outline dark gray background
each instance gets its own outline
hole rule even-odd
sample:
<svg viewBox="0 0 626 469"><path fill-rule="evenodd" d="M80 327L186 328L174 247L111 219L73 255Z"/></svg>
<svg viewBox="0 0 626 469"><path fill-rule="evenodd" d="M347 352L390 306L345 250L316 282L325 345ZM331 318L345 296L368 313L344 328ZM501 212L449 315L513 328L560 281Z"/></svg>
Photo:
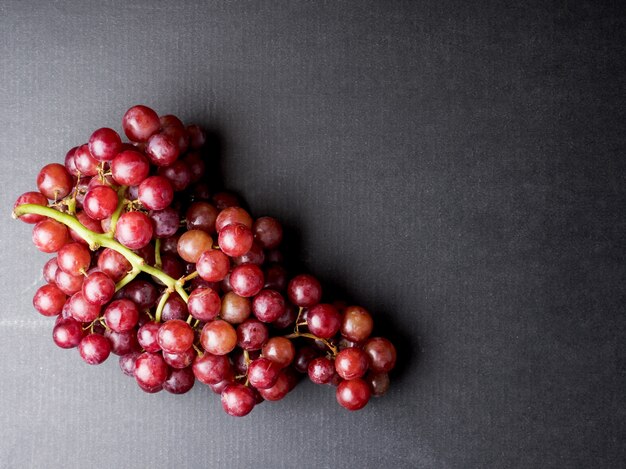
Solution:
<svg viewBox="0 0 626 469"><path fill-rule="evenodd" d="M28 2L5 0L0 5L0 139L2 288L0 292L0 466L4 468L273 467L625 467L625 310L625 112L624 19L617 2L454 2L178 2L172 1ZM332 389L303 383L281 403L261 405L245 419L228 418L208 388L198 385L185 396L147 395L119 372L115 358L96 368L83 364L76 352L57 349L50 339L52 321L39 316L30 305L45 257L31 245L29 226L9 220L10 207L18 194L34 188L37 171L46 162L61 161L67 149L86 140L93 129L106 125L119 129L122 113L138 102L214 129L222 138L220 170L228 186L242 194L255 215L272 214L284 221L297 245L297 257L331 287L375 312L376 322L399 343L401 362L390 393L356 414L337 407Z"/></svg>

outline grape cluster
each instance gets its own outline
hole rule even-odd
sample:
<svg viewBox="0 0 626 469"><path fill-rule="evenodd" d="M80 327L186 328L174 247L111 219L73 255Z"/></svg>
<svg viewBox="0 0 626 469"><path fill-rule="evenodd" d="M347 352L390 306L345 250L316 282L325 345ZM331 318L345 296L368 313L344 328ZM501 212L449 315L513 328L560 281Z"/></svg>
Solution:
<svg viewBox="0 0 626 469"><path fill-rule="evenodd" d="M372 396L382 396L390 386L388 374L395 364L397 351L388 339L372 336L373 320L368 311L360 306L323 302L320 282L310 274L288 275L280 248L283 235L282 225L273 217L252 218L235 195L227 192L211 193L205 177L209 155L205 147L206 134L196 125L185 126L175 115L158 116L152 109L140 105L129 108L122 120L123 131L131 143L124 143L117 132L107 127L94 131L87 143L69 150L63 164L51 163L42 168L37 178L38 191L23 193L14 204L14 215L33 226L32 240L40 251L57 254L42 267L46 284L37 290L32 303L43 316L56 317L52 333L54 342L61 348L77 348L86 364L102 364L112 353L118 356L122 373L134 378L141 389L151 394L164 390L177 395L189 391L197 379L221 396L222 408L232 416L246 416L259 402L281 400L306 374L313 383L335 385L338 404L350 410L362 409Z"/></svg>

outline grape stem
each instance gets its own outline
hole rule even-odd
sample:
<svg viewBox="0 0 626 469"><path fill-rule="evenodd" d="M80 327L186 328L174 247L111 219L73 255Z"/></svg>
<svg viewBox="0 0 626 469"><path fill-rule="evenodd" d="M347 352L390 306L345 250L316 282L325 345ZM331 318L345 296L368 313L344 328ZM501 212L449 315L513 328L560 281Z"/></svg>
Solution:
<svg viewBox="0 0 626 469"><path fill-rule="evenodd" d="M160 268L162 267L161 251L160 246L161 248L161 240L162 239L158 238L155 241L155 267Z"/></svg>
<svg viewBox="0 0 626 469"><path fill-rule="evenodd" d="M108 233L104 234L95 233L84 226L74 217L68 214L60 212L52 208L35 204L23 204L16 207L13 212L14 218L18 218L23 215L28 214L36 214L51 218L63 224L78 234L81 238L87 242L91 250L96 250L101 247L109 248L123 255L131 265L133 269L117 284L116 289L121 288L132 280L141 272L143 272L159 279L169 290L177 292L186 303L188 300L188 295L184 289L183 284L171 277L161 270L157 268L146 264L144 259L111 237L110 238ZM119 206L124 204L119 204L117 209L121 212Z"/></svg>
<svg viewBox="0 0 626 469"><path fill-rule="evenodd" d="M195 271L190 274L186 276L182 277L177 281L182 284L183 284L188 281L193 279L199 276L198 272L196 271Z"/></svg>
<svg viewBox="0 0 626 469"><path fill-rule="evenodd" d="M115 229L118 221L121 214L124 209L125 203L125 195L127 187L122 185L117 191L118 199L118 203L117 207L115 211L111 217L111 220L109 230L106 234L107 237L113 239L115 233Z"/></svg>
<svg viewBox="0 0 626 469"><path fill-rule="evenodd" d="M166 288L157 306L157 308L155 314L155 320L156 322L160 322L163 309L169 297L173 290L170 288Z"/></svg>
<svg viewBox="0 0 626 469"><path fill-rule="evenodd" d="M330 350L334 357L337 355L338 351L337 347L333 345L328 341L313 334L309 333L296 331L294 333L284 336L285 338L290 339L301 337L307 338L315 340L320 341Z"/></svg>
<svg viewBox="0 0 626 469"><path fill-rule="evenodd" d="M302 325L306 325L306 322L302 323L300 320L301 317L303 313L304 308L303 307L299 307L299 309L297 317L295 323L295 333L298 333L299 331L299 326Z"/></svg>

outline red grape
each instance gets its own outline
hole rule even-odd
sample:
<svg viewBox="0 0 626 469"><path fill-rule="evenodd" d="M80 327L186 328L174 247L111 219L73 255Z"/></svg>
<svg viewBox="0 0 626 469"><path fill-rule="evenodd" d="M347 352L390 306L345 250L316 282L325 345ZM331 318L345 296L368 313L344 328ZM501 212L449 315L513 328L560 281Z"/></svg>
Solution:
<svg viewBox="0 0 626 469"><path fill-rule="evenodd" d="M39 222L34 226L32 236L32 241L39 250L46 253L56 252L66 244L69 238L68 229L62 224L54 220L48 218Z"/></svg>
<svg viewBox="0 0 626 469"><path fill-rule="evenodd" d="M157 337L158 344L164 352L175 353L181 353L191 348L194 340L194 331L187 323L181 320L176 319L164 322L160 328Z"/></svg>
<svg viewBox="0 0 626 469"><path fill-rule="evenodd" d="M296 305L302 307L311 307L318 303L321 299L322 290L319 281L312 276L304 273L293 278L288 285L288 296L290 301Z"/></svg>
<svg viewBox="0 0 626 469"><path fill-rule="evenodd" d="M78 346L80 355L87 364L94 365L100 364L106 360L110 354L111 350L111 343L102 335L93 333L83 337Z"/></svg>
<svg viewBox="0 0 626 469"><path fill-rule="evenodd" d="M64 292L60 290L57 286L46 284L37 290L33 298L33 305L38 312L45 316L55 316L60 314L66 301L67 297Z"/></svg>
<svg viewBox="0 0 626 469"><path fill-rule="evenodd" d="M43 167L40 171L37 178L37 185L40 192L49 199L54 200L60 200L70 193L73 187L73 181L65 166L57 163L52 163Z"/></svg>
<svg viewBox="0 0 626 469"><path fill-rule="evenodd" d="M149 243L153 235L153 226L148 216L141 212L128 212L121 215L117 223L115 231L115 236L118 241L130 249L141 249Z"/></svg>
<svg viewBox="0 0 626 469"><path fill-rule="evenodd" d="M143 154L133 150L126 150L117 154L111 163L111 170L113 179L118 183L127 186L137 186L148 176L150 169L150 165L148 160Z"/></svg>
<svg viewBox="0 0 626 469"><path fill-rule="evenodd" d="M44 206L47 206L49 200L43 194L39 192L31 191L23 194L17 199L14 205L14 209L18 206L24 204L32 204ZM47 218L41 215L31 214L25 214L19 217L19 219L24 222L30 224L34 224L39 222Z"/></svg>
<svg viewBox="0 0 626 469"><path fill-rule="evenodd" d="M122 125L124 132L131 141L138 142L145 142L155 133L159 130L160 126L159 118L155 111L146 106L141 105L137 105L130 108L123 116Z"/></svg>
<svg viewBox="0 0 626 469"><path fill-rule="evenodd" d="M357 379L342 381L338 386L336 392L336 397L339 404L349 410L353 411L361 409L368 403L371 393L369 386L364 380L357 378Z"/></svg>
<svg viewBox="0 0 626 469"><path fill-rule="evenodd" d="M88 143L88 147L91 154L94 158L100 161L110 161L118 154L122 147L121 137L113 129L107 128L100 128L92 133Z"/></svg>

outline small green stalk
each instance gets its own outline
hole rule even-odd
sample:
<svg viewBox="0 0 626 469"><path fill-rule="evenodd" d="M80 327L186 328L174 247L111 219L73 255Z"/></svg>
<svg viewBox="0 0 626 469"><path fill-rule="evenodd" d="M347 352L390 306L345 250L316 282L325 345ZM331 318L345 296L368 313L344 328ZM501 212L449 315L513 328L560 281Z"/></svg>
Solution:
<svg viewBox="0 0 626 469"><path fill-rule="evenodd" d="M118 204L116 209L111 218L110 226L109 230L106 234L106 236L112 239L114 236L117 223L125 206L125 197L127 186L122 186L117 190L118 200Z"/></svg>

